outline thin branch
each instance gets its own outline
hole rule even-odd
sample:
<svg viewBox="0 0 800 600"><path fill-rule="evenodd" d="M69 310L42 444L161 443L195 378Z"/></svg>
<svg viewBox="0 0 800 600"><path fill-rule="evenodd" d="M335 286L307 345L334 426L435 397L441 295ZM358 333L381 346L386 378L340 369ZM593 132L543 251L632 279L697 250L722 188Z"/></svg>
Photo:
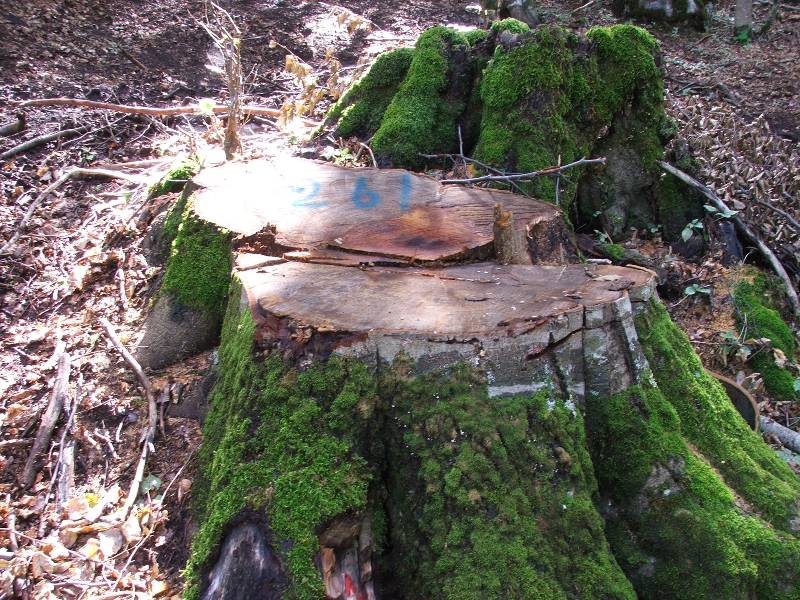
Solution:
<svg viewBox="0 0 800 600"><path fill-rule="evenodd" d="M23 229L31 218L35 211L47 196L57 189L67 181L74 177L105 177L119 179L141 184L146 182L138 177L119 172L102 169L73 168L65 173L58 179L44 190L29 206L26 212L16 227L14 232L10 239L0 248L0 255L5 254L16 242L20 236Z"/></svg>
<svg viewBox="0 0 800 600"><path fill-rule="evenodd" d="M435 159L448 158L455 163L456 159L465 161L471 163L488 172L503 176L507 174L500 169L491 166L476 159L464 155L456 154L423 154L419 154L424 158ZM529 196L517 183L513 181L507 182L521 195Z"/></svg>
<svg viewBox="0 0 800 600"><path fill-rule="evenodd" d="M52 434L63 408L68 389L68 384L71 367L70 355L65 350L63 342L57 350L57 370L52 393L47 407L43 413L36 436L25 465L19 479L21 489L28 489L33 483L37 472L36 463L41 453L49 446Z"/></svg>
<svg viewBox="0 0 800 600"><path fill-rule="evenodd" d="M123 105L89 100L66 98L47 98L43 99L36 99L22 102L16 105L21 108L35 107L66 106L99 110L108 110L128 114L159 116L176 116L190 114L200 114L206 111L205 106L201 109L199 105L170 107L150 107L131 105ZM275 118L280 117L281 111L277 109L253 105L245 105L241 107L242 114L247 115L267 116ZM216 104L210 109L216 114L227 114L229 109L227 105ZM303 118L303 123L310 127L319 127L320 123Z"/></svg>
<svg viewBox="0 0 800 600"><path fill-rule="evenodd" d="M777 275L784 282L795 319L800 320L800 300L791 279L780 261L772 251L739 217L734 215L731 219L742 234L754 244L770 264ZM666 162L658 161L659 166L665 171L675 176L685 183L701 192L719 210L726 213L732 212L727 206L712 190L689 175Z"/></svg>
<svg viewBox="0 0 800 600"><path fill-rule="evenodd" d="M78 128L62 130L39 136L11 148L0 155L0 160L4 160L21 153L49 142L66 137L69 137L83 133L89 130L89 127L80 127Z"/></svg>
<svg viewBox="0 0 800 600"><path fill-rule="evenodd" d="M507 182L516 181L528 181L543 176L556 174L569 169L585 165L594 164L606 164L606 158L588 159L582 158L562 166L555 166L533 172L502 175L489 175L465 179L442 180L441 184L470 184L493 181Z"/></svg>
<svg viewBox="0 0 800 600"><path fill-rule="evenodd" d="M798 231L800 231L800 223L793 216L774 205L756 198L755 201L759 204L768 208L776 212L781 215Z"/></svg>
<svg viewBox="0 0 800 600"><path fill-rule="evenodd" d="M123 509L123 519L127 517L138 495L138 490L143 478L149 449L155 436L158 416L157 402L154 389L149 379L138 362L124 346L117 335L112 324L106 318L100 318L100 323L104 329L108 340L121 355L127 364L135 374L144 391L148 407L148 422L143 434L142 447L136 470Z"/></svg>
<svg viewBox="0 0 800 600"><path fill-rule="evenodd" d="M374 168L378 168L378 165L374 154L370 146L362 142L359 142L359 144L362 148L367 150L369 152L372 162Z"/></svg>

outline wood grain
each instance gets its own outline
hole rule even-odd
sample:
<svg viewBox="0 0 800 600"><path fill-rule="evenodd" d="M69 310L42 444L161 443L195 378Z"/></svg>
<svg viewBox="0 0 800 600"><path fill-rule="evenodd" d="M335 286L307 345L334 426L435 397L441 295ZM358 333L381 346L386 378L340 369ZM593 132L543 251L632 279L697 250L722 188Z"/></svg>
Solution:
<svg viewBox="0 0 800 600"><path fill-rule="evenodd" d="M328 248L400 259L408 263L488 258L493 252L493 212L495 204L500 203L514 214L515 226L524 237L529 227L543 227L559 232L565 229L561 211L551 204L503 191L441 185L433 178L402 170L352 169L297 157L227 164L202 171L195 181L194 210L201 218L242 235L250 236L269 226L275 227L275 243L290 249L312 251ZM535 251L528 262L546 262L551 256L536 256Z"/></svg>

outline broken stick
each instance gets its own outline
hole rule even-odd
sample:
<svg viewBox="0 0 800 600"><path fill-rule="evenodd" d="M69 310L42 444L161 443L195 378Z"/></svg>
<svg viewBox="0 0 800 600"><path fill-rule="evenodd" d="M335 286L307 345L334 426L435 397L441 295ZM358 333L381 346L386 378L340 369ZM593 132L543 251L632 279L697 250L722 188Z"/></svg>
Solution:
<svg viewBox="0 0 800 600"><path fill-rule="evenodd" d="M127 517L138 495L138 491L143 478L149 449L154 439L158 420L158 411L156 398L153 386L140 365L130 352L126 349L117 335L112 324L105 318L100 318L100 323L104 329L107 339L120 354L136 376L144 392L148 407L148 421L142 436L142 447L134 476L123 509L123 520Z"/></svg>
<svg viewBox="0 0 800 600"><path fill-rule="evenodd" d="M787 294L795 319L800 321L800 299L792 281L779 259L772 251L739 217L734 215L731 219L739 231L757 248L770 264L775 272L785 285ZM710 188L679 169L663 161L658 161L659 166L665 171L673 175L685 183L701 192L719 210L725 213L733 212Z"/></svg>
<svg viewBox="0 0 800 600"><path fill-rule="evenodd" d="M65 350L65 344L60 343L57 352L57 369L52 393L47 407L43 413L39 427L32 447L25 465L19 479L21 489L27 489L33 484L37 470L36 465L39 455L47 449L50 443L53 431L64 406L64 402L68 389L68 383L71 367L71 357Z"/></svg>
<svg viewBox="0 0 800 600"><path fill-rule="evenodd" d="M205 112L205 108L201 109L199 105L167 107L150 107L130 105L121 105L110 103L87 100L67 98L47 98L45 99L37 99L21 102L17 106L21 108L35 107L64 106L101 110L108 110L128 114L159 116L175 116ZM277 118L281 116L281 110L267 107L251 105L240 106L242 114ZM209 109L216 114L228 114L229 106L216 104ZM303 123L310 127L318 127L321 123L303 118Z"/></svg>
<svg viewBox="0 0 800 600"><path fill-rule="evenodd" d="M14 232L10 239L0 248L0 255L4 254L14 245L21 234L21 232L31 218L33 214L45 198L71 178L76 177L104 177L120 179L141 184L146 183L143 179L123 173L102 169L73 168L65 173L49 186L32 202L16 227Z"/></svg>

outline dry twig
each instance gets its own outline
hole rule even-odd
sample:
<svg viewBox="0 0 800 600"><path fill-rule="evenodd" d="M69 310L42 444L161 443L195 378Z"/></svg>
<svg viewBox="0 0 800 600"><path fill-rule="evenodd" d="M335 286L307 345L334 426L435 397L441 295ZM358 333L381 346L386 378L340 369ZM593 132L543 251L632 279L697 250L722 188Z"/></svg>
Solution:
<svg viewBox="0 0 800 600"><path fill-rule="evenodd" d="M795 319L800 320L800 299L788 274L780 261L768 246L737 216L733 216L731 219L742 234L755 245L770 264L777 275L784 282ZM675 176L685 183L701 192L719 210L725 212L731 212L727 205L708 187L674 166L662 161L657 162L663 170Z"/></svg>
<svg viewBox="0 0 800 600"><path fill-rule="evenodd" d="M117 335L112 324L106 318L100 318L100 322L104 329L108 340L121 355L126 363L133 371L143 389L148 406L148 421L143 434L142 447L135 474L130 487L123 509L123 519L127 517L138 495L138 490L143 478L149 449L154 439L157 426L158 412L157 403L154 388L138 362L124 346Z"/></svg>
<svg viewBox="0 0 800 600"><path fill-rule="evenodd" d="M66 106L99 110L108 110L128 114L156 116L175 116L191 114L201 114L206 110L198 105L188 106L162 107L150 107L130 105L123 105L89 100L66 98L45 98L21 102L17 106L21 108L57 106ZM277 109L254 105L242 105L241 112L245 115L265 116L275 118L280 117L281 111ZM228 114L229 107L224 105L217 104L209 109L216 114ZM320 123L307 119L303 119L304 124L310 127L319 127Z"/></svg>
<svg viewBox="0 0 800 600"><path fill-rule="evenodd" d="M15 155L49 142L66 137L69 137L83 133L89 130L89 127L80 127L78 128L62 130L39 136L11 148L0 155L0 160L5 160Z"/></svg>
<svg viewBox="0 0 800 600"><path fill-rule="evenodd" d="M68 389L68 383L71 366L70 354L66 352L64 343L60 342L57 348L57 370L52 393L47 407L43 413L39 427L32 447L25 465L19 479L20 488L27 489L33 484L36 473L36 462L40 454L49 446L53 431L63 408Z"/></svg>
<svg viewBox="0 0 800 600"><path fill-rule="evenodd" d="M442 180L441 184L471 184L494 181L497 182L509 182L528 181L539 177L558 174L569 169L581 166L593 164L606 164L606 158L587 159L583 158L565 165L549 167L538 171L526 173L519 173L500 175L488 175L472 178L460 179Z"/></svg>
<svg viewBox="0 0 800 600"><path fill-rule="evenodd" d="M20 236L23 229L31 218L33 214L45 198L71 178L78 177L104 177L120 179L140 184L146 182L141 178L123 173L109 170L100 169L73 168L65 173L43 191L29 206L26 212L16 227L14 232L11 237L0 249L0 255L5 254L16 242Z"/></svg>

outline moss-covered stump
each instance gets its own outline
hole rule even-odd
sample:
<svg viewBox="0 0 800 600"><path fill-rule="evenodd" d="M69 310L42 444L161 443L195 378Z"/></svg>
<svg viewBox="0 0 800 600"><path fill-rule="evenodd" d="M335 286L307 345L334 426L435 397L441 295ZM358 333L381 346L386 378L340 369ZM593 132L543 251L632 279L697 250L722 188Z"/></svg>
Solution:
<svg viewBox="0 0 800 600"><path fill-rule="evenodd" d="M391 598L395 599L592 598L800 598L799 480L745 424L655 297L651 272L617 267L468 265L438 269L376 267L352 268L251 257L239 260L223 332L220 372L206 426L196 498L200 527L187 570L189 598L243 598L254 589L265 598Z"/></svg>
<svg viewBox="0 0 800 600"><path fill-rule="evenodd" d="M612 6L615 13L622 17L642 18L671 23L688 22L698 29L703 30L707 29L710 25L713 13L713 2L706 0L613 0Z"/></svg>
<svg viewBox="0 0 800 600"><path fill-rule="evenodd" d="M161 244L170 246L170 250L163 274L146 319L136 353L137 359L145 369L158 369L209 348L217 344L224 314L232 264L231 259L231 233L199 217L194 210L194 195L197 187L189 183L164 221Z"/></svg>
<svg viewBox="0 0 800 600"><path fill-rule="evenodd" d="M526 25L511 18L494 24L491 31L462 34L440 26L422 34L413 50L398 49L379 58L367 74L333 108L327 118L339 135L368 137L380 163L418 169L432 162L421 155L459 152L459 128L465 153L481 162L508 172L529 172L591 156L607 157L606 168L580 168L560 179L558 201L572 221L605 231L615 239L629 234L631 226L643 231L660 222L671 239L677 239L688 219L702 217L702 204L684 189L664 185L656 162L664 156L663 145L674 129L664 114L662 75L657 41L643 29L629 25L592 28L584 38L560 27L542 26L532 30ZM551 202L556 202L556 178L540 178L522 185L526 192Z"/></svg>

